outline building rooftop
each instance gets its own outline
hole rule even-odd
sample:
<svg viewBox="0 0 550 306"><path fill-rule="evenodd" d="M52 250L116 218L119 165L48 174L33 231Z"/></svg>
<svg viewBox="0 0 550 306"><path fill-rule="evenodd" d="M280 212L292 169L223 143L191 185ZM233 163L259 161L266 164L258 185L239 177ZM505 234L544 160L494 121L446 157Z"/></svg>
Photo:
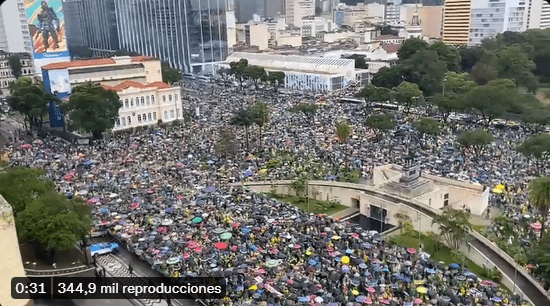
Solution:
<svg viewBox="0 0 550 306"><path fill-rule="evenodd" d="M144 89L153 88L158 89L162 89L173 88L170 85L163 82L155 82L147 84L145 84L135 81L128 80L123 82L122 82L114 86L105 85L101 85L106 89L109 90L113 90L119 92L132 87L135 88Z"/></svg>
<svg viewBox="0 0 550 306"><path fill-rule="evenodd" d="M43 66L42 69L49 70L62 69L83 67L102 66L109 65L113 65L117 63L116 59L123 59L128 57L115 57L111 58L96 59L86 60L81 60L66 62L54 63ZM143 56L131 56L131 62L140 62L152 60L157 60L151 57Z"/></svg>
<svg viewBox="0 0 550 306"><path fill-rule="evenodd" d="M381 46L386 52L391 53L395 53L400 50L402 45L400 44L382 44Z"/></svg>
<svg viewBox="0 0 550 306"><path fill-rule="evenodd" d="M306 70L322 72L328 72L335 73L334 69L343 69L350 65L354 66L354 60L350 59L339 59L319 57L292 55L286 55L267 53L250 53L236 52L227 57L226 62L238 61L243 58L248 60L250 65L254 65L271 68L278 68L281 70Z"/></svg>

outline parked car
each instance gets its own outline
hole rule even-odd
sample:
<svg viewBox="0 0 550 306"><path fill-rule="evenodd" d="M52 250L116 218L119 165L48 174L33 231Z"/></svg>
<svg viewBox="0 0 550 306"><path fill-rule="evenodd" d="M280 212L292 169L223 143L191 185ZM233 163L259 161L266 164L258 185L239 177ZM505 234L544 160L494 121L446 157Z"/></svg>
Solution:
<svg viewBox="0 0 550 306"><path fill-rule="evenodd" d="M116 254L119 252L119 246L118 244L113 242L109 243L108 242L106 243L100 243L91 245L90 248L91 256L102 255L111 253Z"/></svg>

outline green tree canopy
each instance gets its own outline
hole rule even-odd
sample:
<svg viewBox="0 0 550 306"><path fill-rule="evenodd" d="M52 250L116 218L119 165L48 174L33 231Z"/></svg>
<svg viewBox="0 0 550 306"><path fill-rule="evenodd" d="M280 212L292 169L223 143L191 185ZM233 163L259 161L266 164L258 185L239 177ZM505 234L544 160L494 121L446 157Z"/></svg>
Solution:
<svg viewBox="0 0 550 306"><path fill-rule="evenodd" d="M506 78L514 80L517 86L523 86L533 93L536 93L538 85L533 71L535 68L535 63L529 59L527 54L523 51L519 45L513 45L500 50L497 57L497 64L498 76L501 78Z"/></svg>
<svg viewBox="0 0 550 306"><path fill-rule="evenodd" d="M435 136L439 134L441 130L440 129L439 123L435 120L430 118L424 117L423 117L413 123L413 125L421 135L428 135Z"/></svg>
<svg viewBox="0 0 550 306"><path fill-rule="evenodd" d="M541 231L541 235L544 235L544 225L546 223L549 209L550 209L550 177L546 176L544 177L539 177L533 180L529 184L529 190L530 201L533 206L538 209L544 221L542 222L543 226Z"/></svg>
<svg viewBox="0 0 550 306"><path fill-rule="evenodd" d="M404 41L398 53L399 60L402 61L406 60L410 58L415 54L421 50L425 50L429 49L429 47L428 43L421 39L417 38L411 38Z"/></svg>
<svg viewBox="0 0 550 306"><path fill-rule="evenodd" d="M383 67L373 76L370 83L378 87L391 88L395 87L399 85L401 81L401 68L398 64L390 67Z"/></svg>
<svg viewBox="0 0 550 306"><path fill-rule="evenodd" d="M367 84L366 86L359 91L356 95L357 97L361 97L365 99L366 102L372 101L377 88L376 86L371 84Z"/></svg>
<svg viewBox="0 0 550 306"><path fill-rule="evenodd" d="M345 143L347 140L352 131L351 132L351 128L347 122L348 121L342 120L336 126L336 135L340 143Z"/></svg>
<svg viewBox="0 0 550 306"><path fill-rule="evenodd" d="M433 218L432 225L436 224L439 226L441 235L446 242L449 247L454 250L458 250L462 243L466 241L468 234L472 229L472 226L469 220L469 214L462 210L449 209L441 214Z"/></svg>
<svg viewBox="0 0 550 306"><path fill-rule="evenodd" d="M255 124L259 127L259 145L262 150L262 129L265 125L269 123L270 115L270 110L268 104L264 102L258 101L251 109L251 115Z"/></svg>
<svg viewBox="0 0 550 306"><path fill-rule="evenodd" d="M242 86L244 81L247 77L248 61L245 59L241 59L237 62L231 62L230 65L230 70L231 74L235 76L238 81L239 81L241 90L242 90Z"/></svg>
<svg viewBox="0 0 550 306"><path fill-rule="evenodd" d="M53 182L45 179L45 173L43 169L37 168L27 168L17 167L6 169L8 170L0 174L0 193L11 206L18 212L24 211L33 198L39 198L45 194L51 193L55 191L55 186Z"/></svg>
<svg viewBox="0 0 550 306"><path fill-rule="evenodd" d="M181 78L181 73L177 70L172 68L169 64L165 62L161 62L162 78L164 83L172 84L180 80Z"/></svg>
<svg viewBox="0 0 550 306"><path fill-rule="evenodd" d="M414 54L406 60L402 61L397 65L398 69L398 77L402 80L417 84L418 86L423 92L426 97L442 91L442 80L447 70L447 63L438 59L438 55L436 51L423 49Z"/></svg>
<svg viewBox="0 0 550 306"><path fill-rule="evenodd" d="M495 54L491 51L484 49L481 58L472 69L471 73L474 81L479 85L485 85L497 78L498 74L496 67L496 59Z"/></svg>
<svg viewBox="0 0 550 306"><path fill-rule="evenodd" d="M364 69L368 69L369 66L368 65L366 62L365 57L366 56L358 54L354 54L346 58L350 59L354 59L355 61L355 68Z"/></svg>
<svg viewBox="0 0 550 306"><path fill-rule="evenodd" d="M246 77L252 81L255 86L256 89L258 89L258 84L259 86L260 81L268 79L267 78L267 74L264 68L259 66L251 65L252 66L248 66L245 70L245 73Z"/></svg>
<svg viewBox="0 0 550 306"><path fill-rule="evenodd" d="M500 79L483 86L478 86L471 90L466 96L468 102L468 106L481 114L487 125L494 119L502 116L507 110L512 109L517 100L517 89L512 81L505 79Z"/></svg>
<svg viewBox="0 0 550 306"><path fill-rule="evenodd" d="M51 94L45 92L42 85L34 85L29 77L21 77L9 86L11 95L8 99L10 106L24 116L25 122L29 122L30 126L36 125L41 126L42 122L42 116L47 113L47 103L55 99Z"/></svg>
<svg viewBox="0 0 550 306"><path fill-rule="evenodd" d="M249 153L249 127L253 125L254 123L254 118L250 109L246 109L242 108L236 112L231 120L231 125L242 127L245 129L246 149L246 153Z"/></svg>
<svg viewBox="0 0 550 306"><path fill-rule="evenodd" d="M223 157L229 158L233 158L238 152L238 145L235 140L236 136L235 132L233 128L225 128L221 130L220 135L218 139L214 145L214 150Z"/></svg>
<svg viewBox="0 0 550 306"><path fill-rule="evenodd" d="M438 55L438 59L446 63L448 71L458 71L460 67L460 63L461 59L460 55L458 51L455 47L448 45L441 41L439 41L430 45L430 50L435 51Z"/></svg>
<svg viewBox="0 0 550 306"><path fill-rule="evenodd" d="M16 79L20 77L22 73L22 66L19 55L15 54L14 54L9 57L9 64L12 70L13 74Z"/></svg>
<svg viewBox="0 0 550 306"><path fill-rule="evenodd" d="M388 132L392 130L396 125L393 114L378 114L369 116L365 122L365 125L375 130L376 137L379 141L383 134Z"/></svg>
<svg viewBox="0 0 550 306"><path fill-rule="evenodd" d="M118 117L119 110L122 105L118 95L115 91L104 89L101 85L88 82L84 84L76 86L73 90L68 103L61 105L68 112L69 118L68 122L73 127L93 134L94 139L101 139L103 132L113 127Z"/></svg>
<svg viewBox="0 0 550 306"><path fill-rule="evenodd" d="M540 172L542 166L549 160L550 154L550 134L538 134L531 136L521 143L517 148L517 150L527 157L535 161L537 169Z"/></svg>
<svg viewBox="0 0 550 306"><path fill-rule="evenodd" d="M483 49L482 48L478 46L474 47L470 47L462 46L464 47L460 47L458 51L461 58L460 66L460 70L466 72L470 72L475 65L481 58Z"/></svg>
<svg viewBox="0 0 550 306"><path fill-rule="evenodd" d="M480 156L488 145L493 142L493 136L488 132L482 129L475 129L477 130L467 131L460 135L457 139L458 143L466 150L474 154L475 154L476 158Z"/></svg>
<svg viewBox="0 0 550 306"><path fill-rule="evenodd" d="M445 94L450 93L460 94L464 94L476 87L476 83L472 80L470 75L467 73L459 73L452 71L448 71L444 76Z"/></svg>
<svg viewBox="0 0 550 306"><path fill-rule="evenodd" d="M82 202L74 200L70 201L63 195L55 193L48 193L41 197L31 201L25 211L18 214L16 222L18 233L21 238L27 241L38 242L48 250L61 250L73 248L77 241L87 234L91 226L91 209Z"/></svg>
<svg viewBox="0 0 550 306"><path fill-rule="evenodd" d="M274 91L277 92L278 87L285 84L285 73L282 71L270 71L267 76L267 81L274 87Z"/></svg>
<svg viewBox="0 0 550 306"><path fill-rule="evenodd" d="M417 84L406 82L408 81L403 81L400 85L393 89L392 93L396 101L404 106L407 114L411 108L417 104L418 100L422 98L422 92Z"/></svg>
<svg viewBox="0 0 550 306"><path fill-rule="evenodd" d="M462 110L467 107L466 100L463 96L451 92L445 94L445 97L441 94L437 94L431 97L429 101L438 108L444 122L447 122L449 116L451 112Z"/></svg>

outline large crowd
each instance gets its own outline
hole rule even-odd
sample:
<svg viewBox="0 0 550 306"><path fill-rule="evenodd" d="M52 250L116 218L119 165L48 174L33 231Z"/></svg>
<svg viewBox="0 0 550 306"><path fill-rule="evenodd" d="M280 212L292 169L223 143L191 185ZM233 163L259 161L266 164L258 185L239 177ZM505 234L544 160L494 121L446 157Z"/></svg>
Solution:
<svg viewBox="0 0 550 306"><path fill-rule="evenodd" d="M186 97L185 106L193 114L191 122L182 127L154 128L138 133L115 136L91 147L76 147L61 140L49 138L26 145L16 140L7 148L12 164L44 168L49 179L55 181L59 191L70 197L84 197L94 208L94 221L111 227L111 232L129 249L162 274L172 276L218 275L226 277L229 285L227 298L216 303L236 304L293 305L297 304L342 305L349 303L381 305L520 305L519 298L502 293L494 282L484 281L457 264L447 266L432 261L426 253L387 244L379 234L346 222L338 222L327 216L308 214L289 204L257 194L231 183L245 180L294 178L302 172L314 169L314 175L323 179L339 179L344 167L358 171L362 180L368 180L370 172L374 167L389 163L402 164L406 149L399 140L389 135L378 142L368 141L373 132L364 126L365 114L364 105L337 103L337 98L352 94L352 90L325 95L326 105L319 108L313 117L288 111L289 107L301 102L314 103L317 98L309 93L272 93L268 90L251 92L245 98L235 88L211 87L198 98ZM514 150L515 146L533 131L521 126L515 130L493 129L495 140L482 159L474 159L455 144L456 134L475 126L455 123L444 127L440 136L422 139L426 146L417 158L425 172L493 187L503 183L520 198L525 196L526 185L534 171L528 160ZM271 117L259 148L258 133L252 128L251 145L256 153L223 158L213 149L221 132L228 127L232 115L238 108L257 100L264 100L270 105ZM501 194L493 194L490 202L508 214L532 215L532 207L522 206L527 201L509 200ZM335 137L335 124L345 117L354 132L346 143L339 143ZM420 108L412 115L395 114L398 124L405 127L427 110ZM266 165L271 159L281 159L281 152L292 154L293 159L279 163L277 167L266 171ZM243 142L243 131L237 130L237 142ZM498 235L499 228L491 228Z"/></svg>

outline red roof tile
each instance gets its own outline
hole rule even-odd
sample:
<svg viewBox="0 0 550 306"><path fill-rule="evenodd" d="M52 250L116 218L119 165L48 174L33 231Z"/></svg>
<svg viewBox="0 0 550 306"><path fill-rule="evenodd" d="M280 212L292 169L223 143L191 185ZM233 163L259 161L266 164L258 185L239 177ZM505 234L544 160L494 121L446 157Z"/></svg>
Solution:
<svg viewBox="0 0 550 306"><path fill-rule="evenodd" d="M119 92L126 89L131 87L143 89L150 88L162 89L171 88L171 86L170 85L163 82L154 82L147 84L143 84L139 82L135 81L128 80L120 83L114 86L105 85L101 85L106 89L109 90L113 90Z"/></svg>
<svg viewBox="0 0 550 306"><path fill-rule="evenodd" d="M402 45L400 44L382 44L382 46L381 46L386 52L390 53L394 53L400 50Z"/></svg>
<svg viewBox="0 0 550 306"><path fill-rule="evenodd" d="M54 63L43 66L42 68L48 70L63 69L80 67L84 67L99 66L117 64L113 58L104 58L102 59L80 60L66 62ZM155 60L155 58L144 56L132 56L132 62L141 62L151 60Z"/></svg>

